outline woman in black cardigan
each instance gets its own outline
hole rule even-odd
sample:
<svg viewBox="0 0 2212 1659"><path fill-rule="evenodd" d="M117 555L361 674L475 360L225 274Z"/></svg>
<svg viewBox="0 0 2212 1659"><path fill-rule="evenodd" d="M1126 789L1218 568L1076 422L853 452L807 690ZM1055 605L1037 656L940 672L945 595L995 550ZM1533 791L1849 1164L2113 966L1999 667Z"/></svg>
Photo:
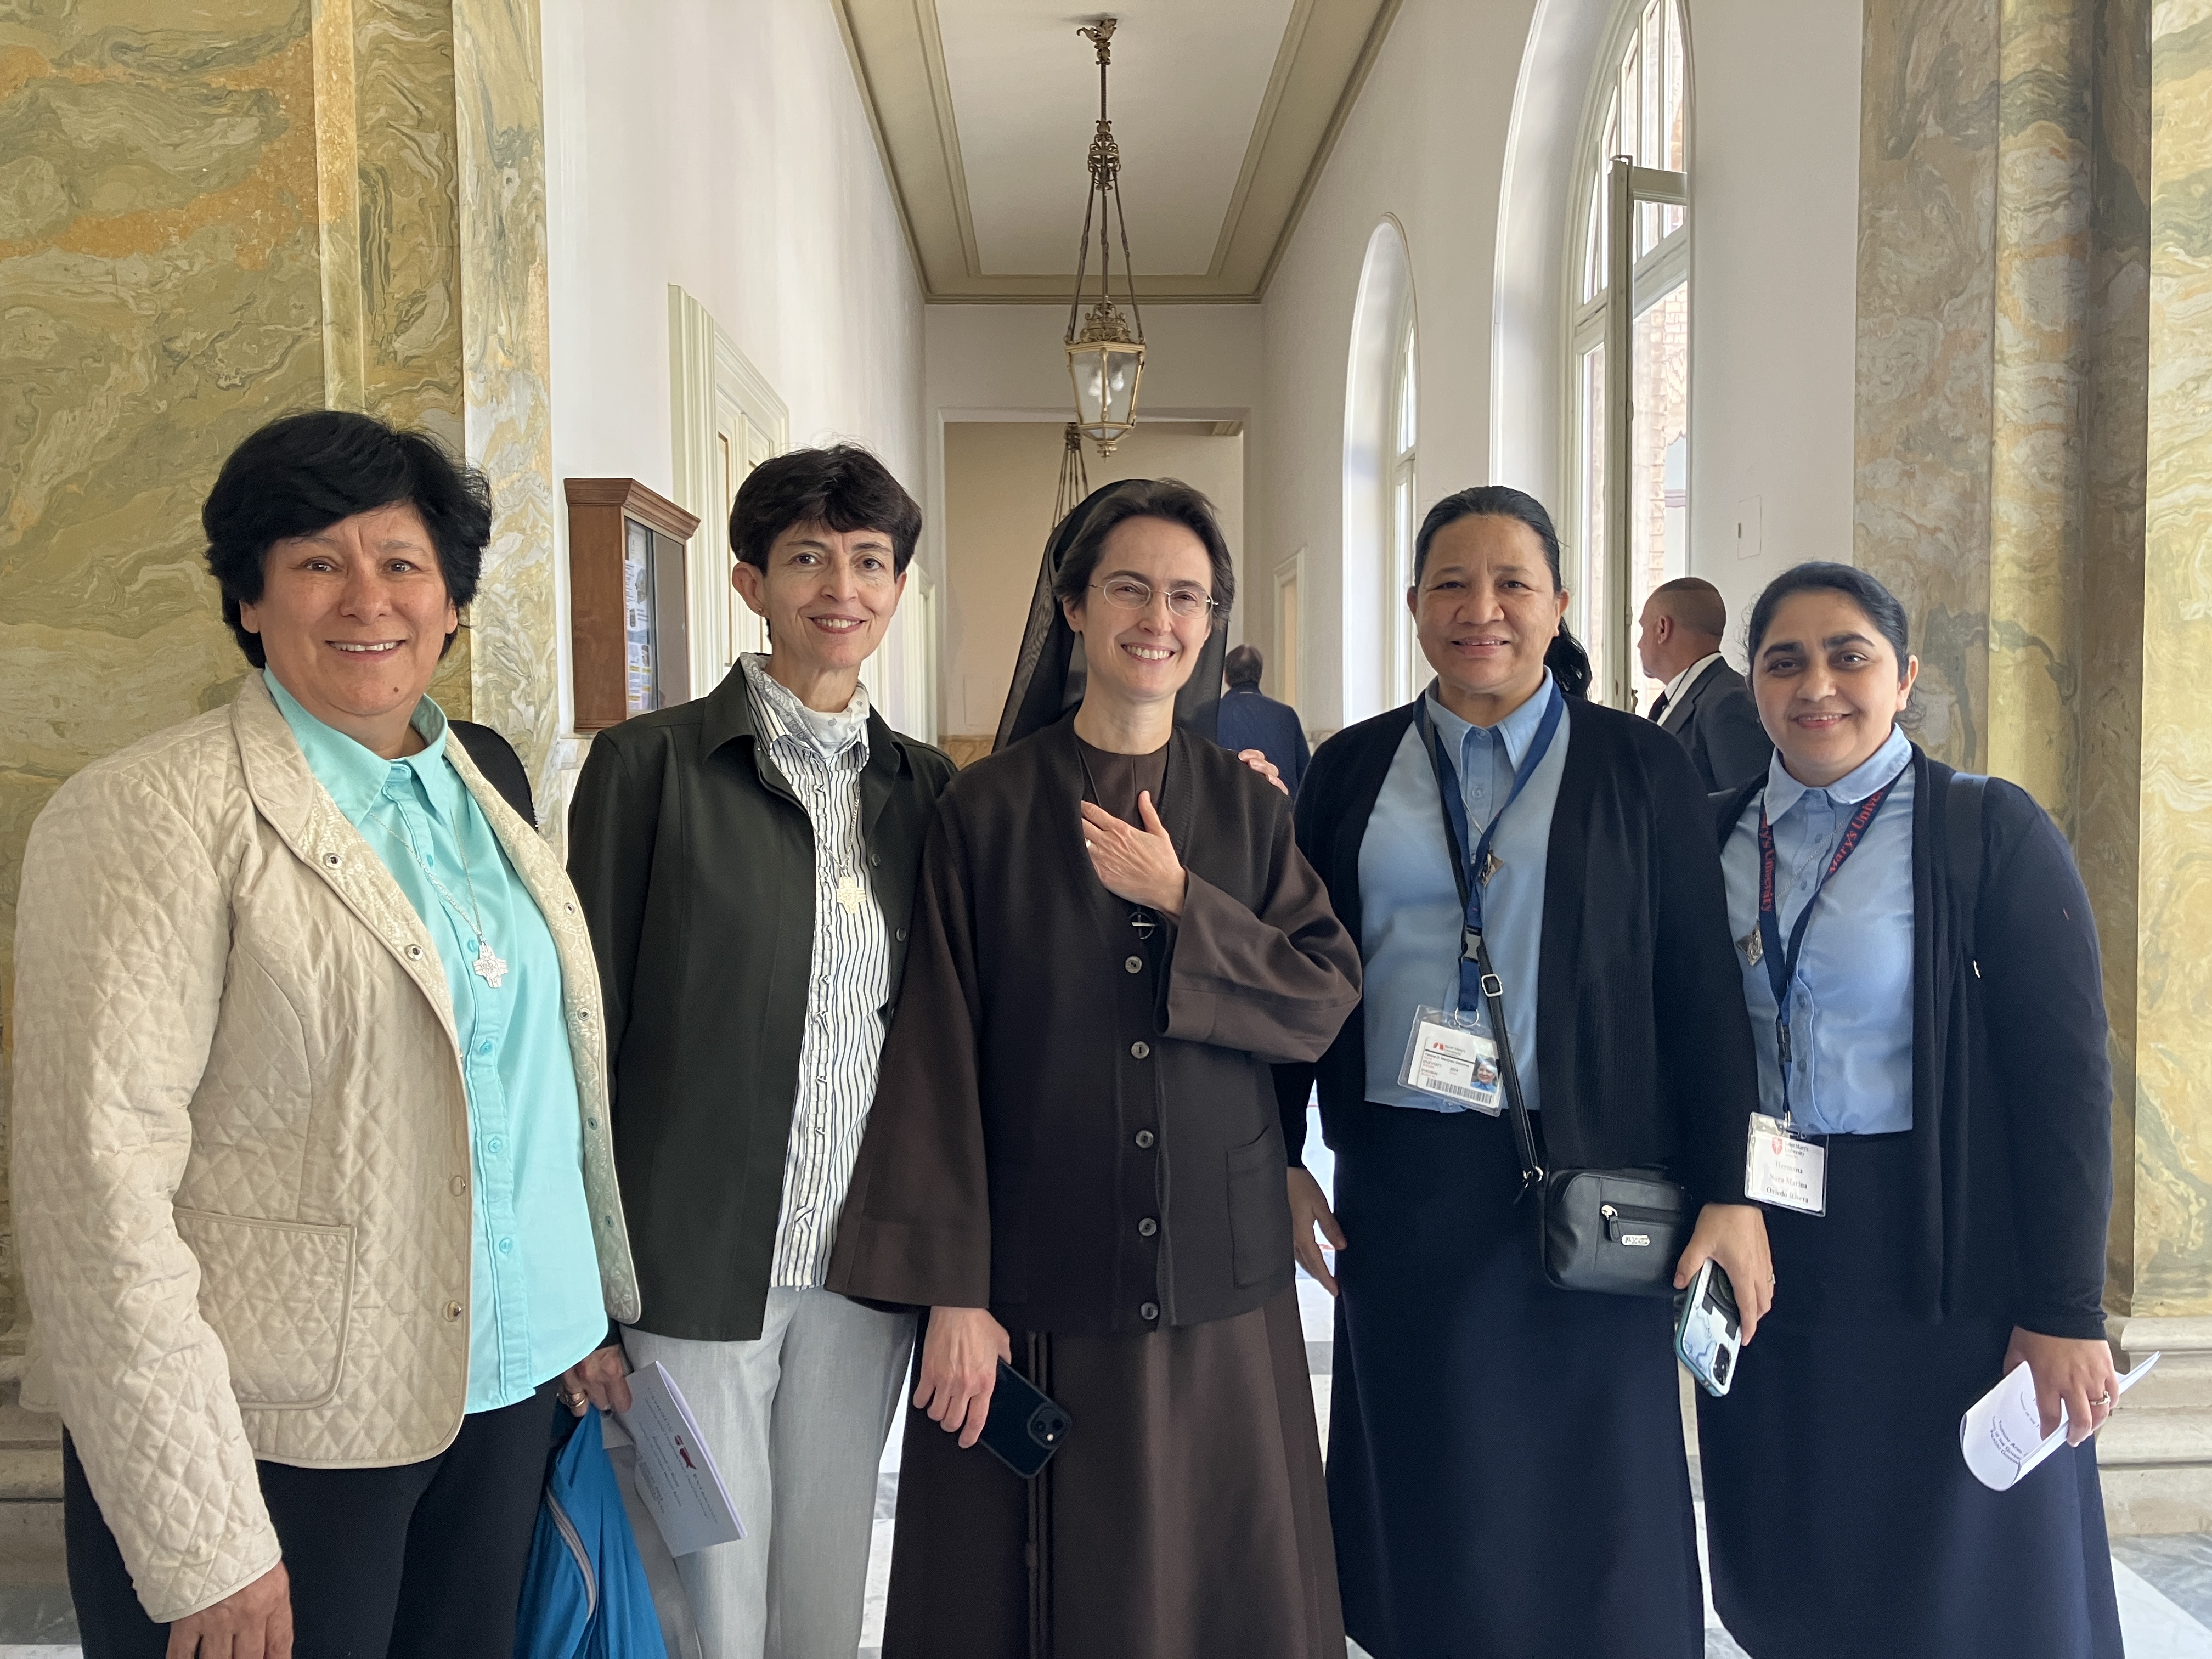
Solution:
<svg viewBox="0 0 2212 1659"><path fill-rule="evenodd" d="M1467 1009L1459 966L1463 916L1438 781L1448 765L1474 841L1495 824L1481 885L1482 932L1500 979L1516 1066L1553 1167L1667 1166L1705 1205L1680 1268L1717 1257L1743 1288L1747 1325L1765 1308L1770 1273L1761 1218L1741 1197L1745 1136L1756 1092L1752 1048L1721 913L1721 884L1704 793L1682 749L1650 722L1564 695L1544 662L1566 606L1549 516L1520 491L1483 487L1441 501L1420 527L1409 605L1436 681L1422 699L1343 732L1316 754L1297 808L1298 840L1363 953L1365 1001L1317 1065L1277 1067L1300 1259L1322 1284L1338 1289L1328 1481L1347 1632L1377 1659L1703 1655L1702 1601L1667 1300L1561 1291L1543 1277L1510 1121L1409 1085L1407 1056L1418 1008ZM1300 1162L1308 1093L1318 1074L1324 1133L1336 1155L1336 1216ZM1336 1282L1313 1238L1316 1227L1338 1248Z"/></svg>
<svg viewBox="0 0 2212 1659"><path fill-rule="evenodd" d="M1755 1659L2003 1654L2026 1659L2118 1659L2121 1639L2091 1433L2118 1397L2100 1304L2110 1188L2110 1085L2097 940L2086 896L2065 840L2031 797L2006 781L1960 777L1897 731L1916 674L1900 605L1876 579L1847 566L1808 563L1780 576L1757 601L1749 626L1752 686L1777 754L1765 778L1716 800L1732 933L1759 1057L1763 1109L1823 1154L1825 1214L1777 1206L1768 1211L1782 1298L1726 1398L1698 1400L1715 1601L1725 1625ZM2073 1443L2004 1493L1978 1485L1960 1457L1958 1422L1973 1401L2021 1362L2030 1366L2048 1433L2064 1403Z"/></svg>

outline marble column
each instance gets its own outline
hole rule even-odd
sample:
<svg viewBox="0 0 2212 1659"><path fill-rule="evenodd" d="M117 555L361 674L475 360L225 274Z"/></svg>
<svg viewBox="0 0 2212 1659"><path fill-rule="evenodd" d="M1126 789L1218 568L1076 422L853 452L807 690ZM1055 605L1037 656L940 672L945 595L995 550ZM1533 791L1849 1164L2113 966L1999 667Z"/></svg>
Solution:
<svg viewBox="0 0 2212 1659"><path fill-rule="evenodd" d="M544 785L557 726L546 329L544 155L536 0L240 0L197 10L152 0L113 0L98 8L36 7L0 33L0 1009L11 999L15 886L28 825L55 788L84 763L229 698L247 667L222 623L203 559L198 510L224 455L273 416L315 405L357 409L428 430L487 471L495 492L495 535L473 614L432 686L446 708L501 725ZM10 1219L0 1195L0 1331L15 1313Z"/></svg>
<svg viewBox="0 0 2212 1659"><path fill-rule="evenodd" d="M2130 1359L2160 1348L2167 1360L2100 1442L2112 1526L2136 1532L2212 1528L2212 0L1870 0L1863 106L1857 542L1859 556L1907 600L1930 685L1923 739L1943 758L2013 778L2031 790L2074 839L2104 939L2114 1076L2115 1194L2106 1297L2114 1344Z"/></svg>

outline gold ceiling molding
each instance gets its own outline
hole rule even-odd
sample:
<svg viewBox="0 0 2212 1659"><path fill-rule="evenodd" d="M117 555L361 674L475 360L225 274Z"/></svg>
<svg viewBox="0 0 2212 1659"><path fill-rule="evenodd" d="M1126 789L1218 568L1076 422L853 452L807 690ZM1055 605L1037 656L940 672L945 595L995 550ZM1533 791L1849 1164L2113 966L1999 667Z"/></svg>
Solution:
<svg viewBox="0 0 2212 1659"><path fill-rule="evenodd" d="M1153 303L1249 303L1261 297L1399 9L1400 0L1295 0L1206 272L1136 278L1139 299ZM935 0L832 0L928 303L1066 303L1073 267L1010 276L981 273Z"/></svg>

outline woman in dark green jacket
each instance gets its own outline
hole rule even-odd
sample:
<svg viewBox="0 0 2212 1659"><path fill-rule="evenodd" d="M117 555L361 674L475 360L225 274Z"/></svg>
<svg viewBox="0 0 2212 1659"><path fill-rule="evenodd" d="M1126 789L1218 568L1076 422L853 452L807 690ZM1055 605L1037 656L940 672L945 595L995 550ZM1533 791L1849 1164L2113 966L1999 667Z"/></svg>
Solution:
<svg viewBox="0 0 2212 1659"><path fill-rule="evenodd" d="M706 698L632 719L596 737L571 810L571 874L589 916L603 981L618 1173L631 1215L644 1314L623 1335L633 1363L665 1364L690 1402L751 1538L683 1557L678 1566L706 1652L758 1652L769 1630L785 1652L852 1651L859 1639L878 1463L912 1346L913 1316L866 1308L821 1289L902 971L918 865L937 796L955 772L945 755L890 730L858 679L893 618L921 525L920 509L873 455L844 446L775 457L747 477L730 520L735 586L769 627L771 651L745 656Z"/></svg>

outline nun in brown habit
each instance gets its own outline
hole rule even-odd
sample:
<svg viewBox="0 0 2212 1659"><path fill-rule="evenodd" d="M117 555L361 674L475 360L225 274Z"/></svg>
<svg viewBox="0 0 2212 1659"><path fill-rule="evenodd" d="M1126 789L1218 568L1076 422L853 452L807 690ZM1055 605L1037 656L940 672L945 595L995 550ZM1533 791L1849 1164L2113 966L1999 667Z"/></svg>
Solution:
<svg viewBox="0 0 2212 1659"><path fill-rule="evenodd" d="M827 1282L845 1295L929 1309L903 1449L884 1659L1341 1659L1345 1641L1291 1253L1285 1150L1267 1062L1319 1056L1358 1000L1359 956L1295 842L1285 794L1209 738L1232 570L1209 503L1183 483L1130 481L1094 493L1054 534L997 750L947 787L926 854L908 964ZM1073 1425L1043 1474L1025 1483L976 1444L1002 1357L1066 1409Z"/></svg>

